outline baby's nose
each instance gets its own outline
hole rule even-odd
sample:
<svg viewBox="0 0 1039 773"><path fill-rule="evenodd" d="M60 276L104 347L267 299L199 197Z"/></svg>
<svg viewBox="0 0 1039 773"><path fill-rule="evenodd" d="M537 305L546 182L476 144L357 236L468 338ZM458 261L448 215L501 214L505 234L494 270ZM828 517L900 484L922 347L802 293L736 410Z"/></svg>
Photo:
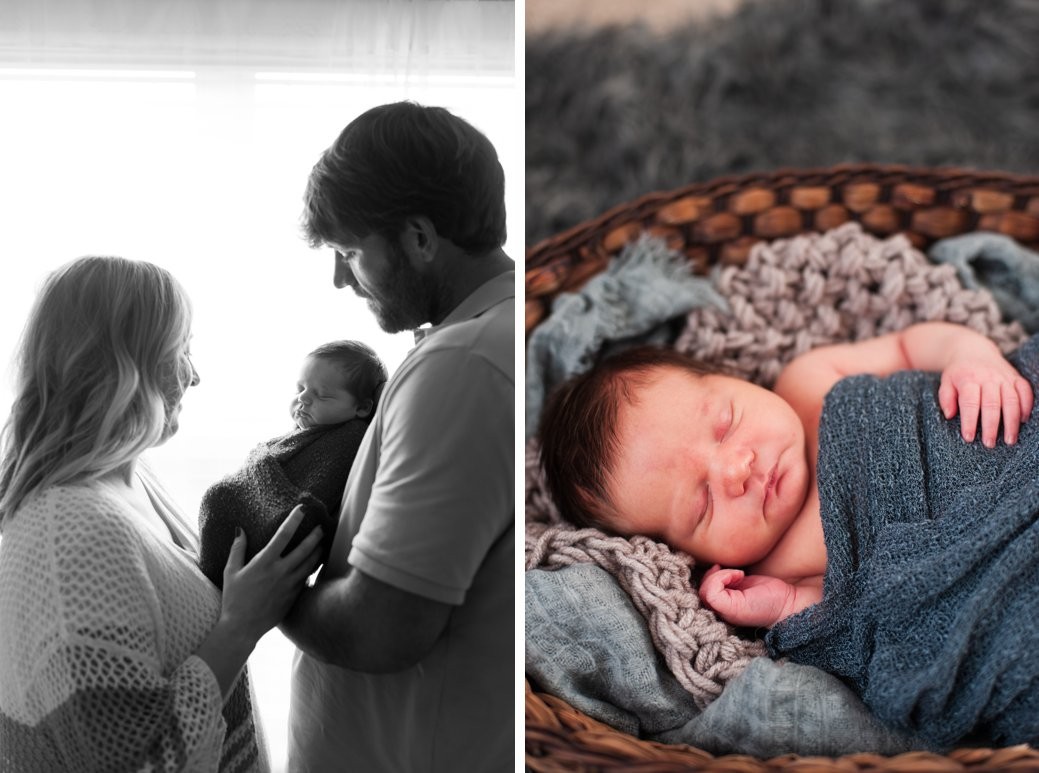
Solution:
<svg viewBox="0 0 1039 773"><path fill-rule="evenodd" d="M742 496L746 491L746 485L752 471L752 466L755 456L752 449L737 449L724 456L718 457L721 464L720 474L724 491L730 496L735 497Z"/></svg>

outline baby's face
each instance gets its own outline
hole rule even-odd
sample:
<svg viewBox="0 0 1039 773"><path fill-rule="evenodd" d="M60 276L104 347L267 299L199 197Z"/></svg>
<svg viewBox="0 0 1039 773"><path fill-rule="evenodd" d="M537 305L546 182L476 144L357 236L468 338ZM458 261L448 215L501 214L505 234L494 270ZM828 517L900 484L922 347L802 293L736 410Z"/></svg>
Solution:
<svg viewBox="0 0 1039 773"><path fill-rule="evenodd" d="M291 413L299 428L339 423L355 418L359 415L359 403L355 396L343 386L344 377L342 373L335 365L320 357L310 357L305 360L296 386L297 392L291 404Z"/></svg>
<svg viewBox="0 0 1039 773"><path fill-rule="evenodd" d="M612 524L621 533L650 535L688 553L701 562L736 567L751 565L767 556L802 508L810 480L803 424L788 403L770 391L742 380L723 376L698 376L670 367L662 367L650 382L633 390L634 404L623 401L618 414L618 444L607 488L620 521Z"/></svg>

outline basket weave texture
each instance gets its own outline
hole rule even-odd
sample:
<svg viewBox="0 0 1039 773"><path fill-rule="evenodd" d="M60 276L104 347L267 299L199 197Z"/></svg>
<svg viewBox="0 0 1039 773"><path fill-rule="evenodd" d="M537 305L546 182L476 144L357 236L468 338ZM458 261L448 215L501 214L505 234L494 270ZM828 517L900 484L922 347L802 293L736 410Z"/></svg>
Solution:
<svg viewBox="0 0 1039 773"><path fill-rule="evenodd" d="M526 331L532 330L549 312L552 300L559 292L574 291L600 270L622 247L643 232L665 239L672 249L683 251L699 273L717 262L744 264L754 243L813 231L823 232L853 220L861 223L865 231L881 237L904 232L915 247L922 249L939 239L975 231L992 231L1012 237L1028 248L1039 244L1039 177L949 169L931 169L878 165L843 165L824 169L779 171L718 179L644 196L531 247L526 254Z"/></svg>
<svg viewBox="0 0 1039 773"><path fill-rule="evenodd" d="M577 290L627 244L645 232L665 239L672 249L684 253L699 274L718 263L744 264L754 243L815 231L823 232L850 221L859 221L865 231L881 237L903 232L915 247L925 249L936 240L975 231L990 231L1008 235L1030 249L1039 247L1039 177L955 169L929 169L900 166L855 164L821 169L787 170L725 178L650 194L531 247L526 253L526 333L546 317L557 294ZM891 757L860 753L833 759L788 755L766 760L740 755L714 756L702 750L641 740L602 724L527 682L525 701L526 766L531 771L731 771L735 773L766 771L1039 771L1039 752L1026 745L1002 749L960 748L944 756L919 751Z"/></svg>

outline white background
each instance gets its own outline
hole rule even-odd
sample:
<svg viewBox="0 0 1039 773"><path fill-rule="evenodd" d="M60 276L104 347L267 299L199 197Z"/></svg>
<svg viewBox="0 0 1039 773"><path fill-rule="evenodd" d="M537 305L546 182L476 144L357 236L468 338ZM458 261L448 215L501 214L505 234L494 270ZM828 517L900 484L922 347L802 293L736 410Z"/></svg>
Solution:
<svg viewBox="0 0 1039 773"><path fill-rule="evenodd" d="M107 254L151 261L170 270L186 288L194 304L192 355L202 382L185 396L179 434L149 455L151 464L190 519L206 487L238 467L254 444L291 429L288 408L302 357L319 343L338 338L356 338L371 344L393 372L412 344L411 334L387 335L379 330L364 303L347 290L333 289L331 252L311 250L299 234L300 199L312 164L351 119L373 105L404 99L444 106L473 123L495 143L506 172L510 239L505 250L517 260L522 250L522 97L515 76L433 76L325 78L245 73L133 72L0 70L0 259L3 267L0 282L0 419L6 419L12 397L9 363L38 285L49 271L82 254ZM291 647L276 630L262 640L250 663L276 771L283 766Z"/></svg>

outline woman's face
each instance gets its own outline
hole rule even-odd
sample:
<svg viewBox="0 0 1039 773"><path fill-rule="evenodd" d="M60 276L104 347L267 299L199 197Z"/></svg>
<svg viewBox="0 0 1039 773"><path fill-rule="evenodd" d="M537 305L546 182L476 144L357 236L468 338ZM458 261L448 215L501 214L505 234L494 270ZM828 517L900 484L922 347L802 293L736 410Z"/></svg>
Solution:
<svg viewBox="0 0 1039 773"><path fill-rule="evenodd" d="M773 392L741 380L720 375L698 376L673 367L661 367L649 382L634 389L632 403L623 402L617 414L617 450L608 479L608 491L617 517L611 525L621 533L651 535L703 562L738 567L755 563L769 553L803 507L810 480L803 425L789 404Z"/></svg>
<svg viewBox="0 0 1039 773"><path fill-rule="evenodd" d="M190 348L186 346L180 357L174 373L164 382L164 398L166 409L165 424L163 434L159 442L164 442L174 435L179 428L179 415L181 408L181 401L188 387L192 387L200 384L200 377L191 360Z"/></svg>

